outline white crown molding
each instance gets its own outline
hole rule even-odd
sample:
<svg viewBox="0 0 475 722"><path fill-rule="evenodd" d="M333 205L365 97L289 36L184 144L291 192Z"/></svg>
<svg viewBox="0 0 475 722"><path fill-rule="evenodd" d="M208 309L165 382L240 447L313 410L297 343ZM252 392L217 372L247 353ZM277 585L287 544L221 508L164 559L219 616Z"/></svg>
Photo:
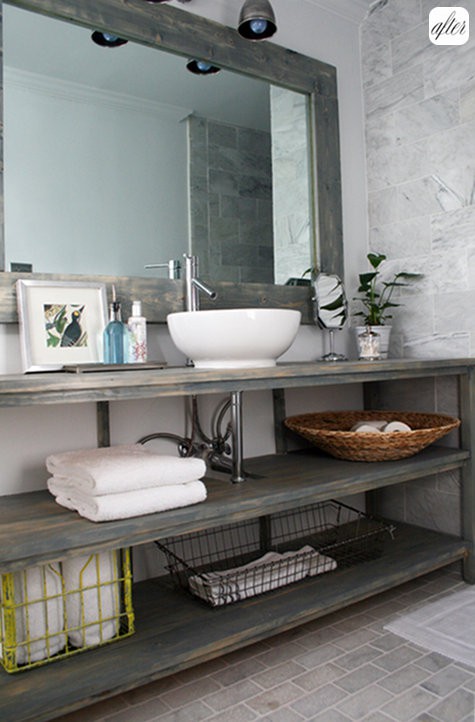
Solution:
<svg viewBox="0 0 475 722"><path fill-rule="evenodd" d="M367 15L370 6L375 0L303 0L311 5L316 6L359 25Z"/></svg>
<svg viewBox="0 0 475 722"><path fill-rule="evenodd" d="M142 114L146 113L166 117L172 120L180 121L192 113L191 109L136 97L111 91L95 88L70 81L64 81L58 78L38 74L9 67L4 67L4 82L5 86L21 88L48 96L78 103L114 108Z"/></svg>

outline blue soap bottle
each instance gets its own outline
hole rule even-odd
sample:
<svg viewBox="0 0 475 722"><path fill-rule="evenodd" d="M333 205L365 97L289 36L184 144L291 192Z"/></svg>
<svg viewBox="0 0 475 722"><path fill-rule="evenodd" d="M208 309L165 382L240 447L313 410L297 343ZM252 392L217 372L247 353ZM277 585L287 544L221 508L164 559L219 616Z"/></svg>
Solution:
<svg viewBox="0 0 475 722"><path fill-rule="evenodd" d="M129 350L128 351L129 337L128 327L122 322L120 302L114 300L110 305L110 310L109 321L104 330L103 339L104 359L104 363L109 364L123 364L128 362Z"/></svg>

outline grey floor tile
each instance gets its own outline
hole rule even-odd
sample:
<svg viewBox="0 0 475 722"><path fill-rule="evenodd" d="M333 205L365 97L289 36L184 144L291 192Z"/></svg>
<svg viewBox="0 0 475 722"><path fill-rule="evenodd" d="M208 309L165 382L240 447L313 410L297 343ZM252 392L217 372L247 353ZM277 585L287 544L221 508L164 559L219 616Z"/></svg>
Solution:
<svg viewBox="0 0 475 722"><path fill-rule="evenodd" d="M447 696L457 688L461 686L470 679L470 674L463 670L453 665L450 665L443 670L433 675L420 685L423 688L441 697Z"/></svg>
<svg viewBox="0 0 475 722"><path fill-rule="evenodd" d="M408 664L418 659L423 655L423 651L417 651L411 648L407 645L402 645L402 646L383 655L379 656L375 662L376 666L380 666L388 672L391 672Z"/></svg>
<svg viewBox="0 0 475 722"><path fill-rule="evenodd" d="M306 673L306 669L301 665L292 660L273 667L267 668L263 671L258 672L253 674L253 681L265 689L271 688L288 680L297 678Z"/></svg>
<svg viewBox="0 0 475 722"><path fill-rule="evenodd" d="M254 720L259 718L255 712L245 705L238 705L228 709L224 712L218 713L209 717L206 722L251 722Z"/></svg>
<svg viewBox="0 0 475 722"><path fill-rule="evenodd" d="M381 708L381 711L387 714L400 722L408 722L414 720L419 715L425 711L429 710L437 699L435 696L419 687L415 687L405 692ZM457 720L448 717L446 721L455 722Z"/></svg>
<svg viewBox="0 0 475 722"><path fill-rule="evenodd" d="M444 656L434 652L430 652L425 654L416 661L415 663L425 669L432 672L436 672L440 670L445 668L452 663L452 660Z"/></svg>
<svg viewBox="0 0 475 722"><path fill-rule="evenodd" d="M311 719L324 712L347 696L343 689L338 688L331 684L329 684L297 700L290 705L293 710L300 714L306 719Z"/></svg>
<svg viewBox="0 0 475 722"><path fill-rule="evenodd" d="M230 707L234 706L262 692L262 689L251 680L244 680L235 684L208 695L203 700L214 710L218 712Z"/></svg>
<svg viewBox="0 0 475 722"><path fill-rule="evenodd" d="M267 690L246 701L247 705L261 715L268 714L276 711L283 707L288 705L295 700L301 697L302 691L290 682L285 682L275 687Z"/></svg>
<svg viewBox="0 0 475 722"><path fill-rule="evenodd" d="M379 711L372 713L360 721L362 722L394 722L394 718L390 718L390 717L384 714Z"/></svg>
<svg viewBox="0 0 475 722"><path fill-rule="evenodd" d="M132 707L128 707L106 718L108 722L153 722L159 715L170 712L168 707L160 699L156 698L157 699L151 699L139 705ZM185 717L184 722L188 722Z"/></svg>
<svg viewBox="0 0 475 722"><path fill-rule="evenodd" d="M338 657L338 665L349 671L375 660L381 656L381 651L378 650L370 645L364 645L356 650Z"/></svg>
<svg viewBox="0 0 475 722"><path fill-rule="evenodd" d="M429 708L429 712L444 722L449 719L452 722L460 722L467 716L474 715L475 709L474 694L464 689L458 689L442 701Z"/></svg>
<svg viewBox="0 0 475 722"><path fill-rule="evenodd" d="M475 692L475 674L471 674L468 679L464 682L463 687L473 692Z"/></svg>
<svg viewBox="0 0 475 722"><path fill-rule="evenodd" d="M334 680L334 684L342 688L351 695L357 692L379 680L387 674L384 670L373 665L368 664Z"/></svg>
<svg viewBox="0 0 475 722"><path fill-rule="evenodd" d="M200 700L189 705L187 705L179 709L167 712L160 716L154 717L152 721L158 720L161 722L201 722L208 719L214 712Z"/></svg>
<svg viewBox="0 0 475 722"><path fill-rule="evenodd" d="M305 653L305 648L295 642L281 643L280 645L266 651L258 656L258 660L269 668L291 659L296 659L303 653Z"/></svg>
<svg viewBox="0 0 475 722"><path fill-rule="evenodd" d="M331 709L326 711L323 713L311 718L310 722L353 722L350 718L335 709Z"/></svg>
<svg viewBox="0 0 475 722"><path fill-rule="evenodd" d="M405 640L402 638L390 632L387 632L377 637L371 642L372 646L373 646L382 651L387 652L392 650L404 644Z"/></svg>
<svg viewBox="0 0 475 722"><path fill-rule="evenodd" d="M395 671L388 674L378 682L380 686L396 695L401 693L410 688L426 680L431 674L430 672L413 664L409 664Z"/></svg>
<svg viewBox="0 0 475 722"><path fill-rule="evenodd" d="M329 663L315 668L293 679L294 684L309 692L330 683L339 678L347 672L336 665Z"/></svg>
<svg viewBox="0 0 475 722"><path fill-rule="evenodd" d="M365 644L371 643L375 643L380 637L379 633L367 628L358 629L344 635L335 640L335 645L345 651L351 651Z"/></svg>
<svg viewBox="0 0 475 722"><path fill-rule="evenodd" d="M351 720L355 722L360 720L382 707L386 703L393 698L391 694L377 685L371 685L350 697L337 705L338 710L347 715Z"/></svg>
<svg viewBox="0 0 475 722"><path fill-rule="evenodd" d="M287 707L281 709L277 711L264 716L259 716L260 722L301 722L305 719L303 717Z"/></svg>
<svg viewBox="0 0 475 722"><path fill-rule="evenodd" d="M317 647L313 650L309 650L303 654L299 654L296 658L297 663L308 669L310 669L332 660L342 655L342 650L333 644L326 644Z"/></svg>

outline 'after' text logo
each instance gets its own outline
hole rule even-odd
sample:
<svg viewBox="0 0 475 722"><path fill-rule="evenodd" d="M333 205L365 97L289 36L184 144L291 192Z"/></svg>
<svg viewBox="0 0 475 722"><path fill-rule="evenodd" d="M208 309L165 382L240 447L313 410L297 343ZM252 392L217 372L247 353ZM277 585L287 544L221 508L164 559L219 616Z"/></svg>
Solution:
<svg viewBox="0 0 475 722"><path fill-rule="evenodd" d="M429 37L431 42L437 45L461 45L466 43L469 38L469 13L465 8L459 7L434 7L429 14Z"/></svg>

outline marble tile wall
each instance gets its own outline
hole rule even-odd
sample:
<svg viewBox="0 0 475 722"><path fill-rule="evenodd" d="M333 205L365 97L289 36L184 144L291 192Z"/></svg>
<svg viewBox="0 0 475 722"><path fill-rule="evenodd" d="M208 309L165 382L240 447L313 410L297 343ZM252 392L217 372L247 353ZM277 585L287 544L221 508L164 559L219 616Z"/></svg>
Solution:
<svg viewBox="0 0 475 722"><path fill-rule="evenodd" d="M400 296L402 306L394 310L392 355L425 358L473 356L475 352L475 91L475 32L466 44L458 46L440 46L430 43L428 31L428 12L438 4L432 0L383 0L374 3L361 27L361 46L366 124L369 235L369 250L387 253L389 266L395 269L424 273L424 278ZM460 529L459 479L453 474L443 474L389 490L383 497L383 509L402 519L455 533ZM383 393L376 402L382 407L445 411L457 415L457 386L448 381L417 386L417 396L413 385ZM466 8L475 24L475 0L460 0L457 5Z"/></svg>
<svg viewBox="0 0 475 722"><path fill-rule="evenodd" d="M475 315L472 311L475 298L475 42L472 37L464 46L437 46L430 42L428 32L428 13L437 4L430 0L382 0L373 4L361 30L361 40L366 122L367 166L369 201L369 249L386 253L394 268L424 273L424 280L402 296L403 306L394 313L395 348L405 357L471 356L475 351ZM475 23L475 0L461 1L456 4L466 8Z"/></svg>
<svg viewBox="0 0 475 722"><path fill-rule="evenodd" d="M193 115L188 118L189 142L190 223L192 251L200 258L200 272L204 278L242 282L273 282L271 146L270 133L213 121Z"/></svg>
<svg viewBox="0 0 475 722"><path fill-rule="evenodd" d="M311 187L308 146L309 135L307 97L300 93L276 86L271 86L270 96L271 104L274 229L274 263L275 283L284 284L290 277L300 277L312 264L311 251L313 230L310 223Z"/></svg>

